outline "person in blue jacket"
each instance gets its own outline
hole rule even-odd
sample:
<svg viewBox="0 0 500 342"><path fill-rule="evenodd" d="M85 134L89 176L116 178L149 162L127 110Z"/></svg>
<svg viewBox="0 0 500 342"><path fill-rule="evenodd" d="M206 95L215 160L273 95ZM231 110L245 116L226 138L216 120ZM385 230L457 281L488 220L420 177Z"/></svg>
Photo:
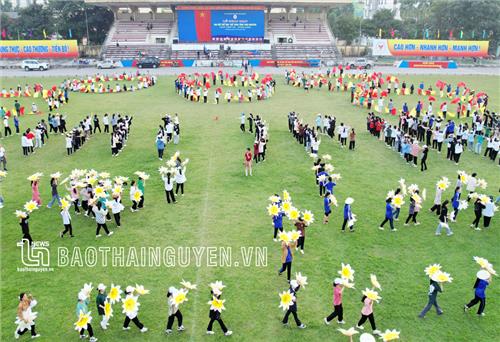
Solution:
<svg viewBox="0 0 500 342"><path fill-rule="evenodd" d="M476 315L485 316L484 312L486 301L485 291L491 280L491 276L489 272L485 270L480 270L477 274L477 278L474 285L475 293L475 297L469 303L464 306L464 311L466 312L472 307L478 303L480 303L479 308Z"/></svg>
<svg viewBox="0 0 500 342"><path fill-rule="evenodd" d="M456 187L455 192L451 201L452 202L452 206L454 210L452 216L453 217L452 222L455 222L458 214L460 201L460 197L461 193L460 191L460 187Z"/></svg>
<svg viewBox="0 0 500 342"><path fill-rule="evenodd" d="M334 183L331 177L328 177L328 181L325 186L327 194L328 193L333 194L334 192L334 188L336 185L335 181Z"/></svg>
<svg viewBox="0 0 500 342"><path fill-rule="evenodd" d="M156 145L158 152L158 157L161 162L163 155L165 147L165 141L164 141L162 136L158 135L156 141Z"/></svg>
<svg viewBox="0 0 500 342"><path fill-rule="evenodd" d="M277 237L278 231L283 232L283 213L280 211L277 215L273 216L273 218L274 236L273 240L276 242L277 241Z"/></svg>
<svg viewBox="0 0 500 342"><path fill-rule="evenodd" d="M326 191L325 190L325 186L327 182L328 176L329 176L327 172L322 168L321 169L318 173L317 177L318 177L319 192L319 196L322 197ZM325 180L320 180L320 177L322 176L326 177Z"/></svg>
<svg viewBox="0 0 500 342"><path fill-rule="evenodd" d="M347 225L349 220L352 220L353 216L352 215L351 204L352 204L354 200L350 197L349 197L345 200L344 211L343 209L344 215L344 219L342 227L342 232L345 232L346 225ZM350 228L350 232L352 232L354 231L354 227L353 225L348 228Z"/></svg>
<svg viewBox="0 0 500 342"><path fill-rule="evenodd" d="M329 216L331 212L331 201L329 197L330 196L330 192L327 191L324 196L323 202L324 204L324 215L323 224L328 224Z"/></svg>
<svg viewBox="0 0 500 342"><path fill-rule="evenodd" d="M394 228L393 217L393 209L391 205L392 198L387 198L386 201L385 214L385 218L382 222L379 227L380 230L384 230L384 227L385 223L389 222L391 229L391 231L396 231L398 230Z"/></svg>

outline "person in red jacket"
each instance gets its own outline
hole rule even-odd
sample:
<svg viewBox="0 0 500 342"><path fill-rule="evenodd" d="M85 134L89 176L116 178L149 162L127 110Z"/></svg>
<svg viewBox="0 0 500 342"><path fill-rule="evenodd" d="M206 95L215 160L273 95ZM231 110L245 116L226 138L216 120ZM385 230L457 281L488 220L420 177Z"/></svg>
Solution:
<svg viewBox="0 0 500 342"><path fill-rule="evenodd" d="M244 155L245 174L247 177L249 173L251 177L252 175L252 154L250 148L247 148L247 149Z"/></svg>
<svg viewBox="0 0 500 342"><path fill-rule="evenodd" d="M254 146L254 159L257 164L259 161L259 142L257 139L254 143L253 148Z"/></svg>

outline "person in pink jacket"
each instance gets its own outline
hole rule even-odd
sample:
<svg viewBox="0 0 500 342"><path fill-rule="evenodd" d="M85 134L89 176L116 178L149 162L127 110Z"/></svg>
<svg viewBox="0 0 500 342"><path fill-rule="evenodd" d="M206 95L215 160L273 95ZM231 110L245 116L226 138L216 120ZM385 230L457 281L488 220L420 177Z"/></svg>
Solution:
<svg viewBox="0 0 500 342"><path fill-rule="evenodd" d="M418 156L421 150L420 146L418 145L418 141L415 139L412 144L410 150L410 155L412 156L414 164L412 165L415 167L417 167Z"/></svg>
<svg viewBox="0 0 500 342"><path fill-rule="evenodd" d="M376 329L376 326L373 311L373 301L366 296L362 296L362 301L364 305L361 311L361 317L358 323L356 328L362 330L364 329L363 324L367 321L365 320L369 320L371 326L374 334L380 334L380 331Z"/></svg>
<svg viewBox="0 0 500 342"><path fill-rule="evenodd" d="M37 180L31 182L32 192L32 201L35 201L40 207L42 204L42 202L40 197L39 188L39 181Z"/></svg>
<svg viewBox="0 0 500 342"><path fill-rule="evenodd" d="M343 315L342 296L344 288L342 284L342 279L336 278L333 283L333 302L334 310L329 316L324 318L325 324L329 325L332 320L336 317L338 318L338 324L345 324L345 321L343 319Z"/></svg>

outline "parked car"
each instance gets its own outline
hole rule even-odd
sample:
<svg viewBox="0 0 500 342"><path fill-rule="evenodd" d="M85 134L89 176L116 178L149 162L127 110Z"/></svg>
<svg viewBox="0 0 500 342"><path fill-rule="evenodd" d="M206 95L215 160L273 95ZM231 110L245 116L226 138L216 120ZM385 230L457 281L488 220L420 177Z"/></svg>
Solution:
<svg viewBox="0 0 500 342"><path fill-rule="evenodd" d="M367 58L357 58L356 60L352 61L349 62L350 67L353 68L357 68L359 67L365 69L369 69L373 68L374 64L374 61L366 59Z"/></svg>
<svg viewBox="0 0 500 342"><path fill-rule="evenodd" d="M116 63L111 59L104 59L106 60L99 61L97 64L97 68L100 69L112 69L117 67Z"/></svg>
<svg viewBox="0 0 500 342"><path fill-rule="evenodd" d="M39 71L48 70L49 68L49 64L44 62L40 62L36 60L23 60L21 64L21 68L27 71L34 70L41 70Z"/></svg>
<svg viewBox="0 0 500 342"><path fill-rule="evenodd" d="M137 65L138 68L158 68L160 65L160 61L158 58L154 57L145 57L138 62Z"/></svg>

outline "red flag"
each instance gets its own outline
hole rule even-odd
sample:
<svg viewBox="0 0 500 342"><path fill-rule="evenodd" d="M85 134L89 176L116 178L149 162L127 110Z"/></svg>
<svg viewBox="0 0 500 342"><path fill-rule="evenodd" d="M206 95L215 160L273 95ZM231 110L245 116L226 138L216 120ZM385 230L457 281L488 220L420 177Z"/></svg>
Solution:
<svg viewBox="0 0 500 342"><path fill-rule="evenodd" d="M456 85L459 87L464 87L467 85L463 82L460 82Z"/></svg>
<svg viewBox="0 0 500 342"><path fill-rule="evenodd" d="M455 98L450 102L453 104L455 104L459 102L461 100L458 98L459 97Z"/></svg>
<svg viewBox="0 0 500 342"><path fill-rule="evenodd" d="M436 101L436 98L433 96L429 96L428 99L429 102Z"/></svg>
<svg viewBox="0 0 500 342"><path fill-rule="evenodd" d="M23 106L21 107L20 108L20 114L21 116L24 115L25 111L25 107Z"/></svg>
<svg viewBox="0 0 500 342"><path fill-rule="evenodd" d="M212 40L211 31L211 10L194 10L195 20L195 24L197 37L199 42L209 42Z"/></svg>

